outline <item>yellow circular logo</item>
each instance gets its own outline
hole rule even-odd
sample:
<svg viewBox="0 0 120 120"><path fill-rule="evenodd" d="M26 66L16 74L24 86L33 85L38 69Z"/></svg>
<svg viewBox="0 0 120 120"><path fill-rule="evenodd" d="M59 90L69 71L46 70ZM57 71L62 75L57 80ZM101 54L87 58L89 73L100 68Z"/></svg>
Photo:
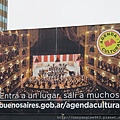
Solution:
<svg viewBox="0 0 120 120"><path fill-rule="evenodd" d="M97 46L100 53L106 56L113 56L119 53L120 51L120 33L118 31L109 29L110 30L106 30L100 34L97 40Z"/></svg>

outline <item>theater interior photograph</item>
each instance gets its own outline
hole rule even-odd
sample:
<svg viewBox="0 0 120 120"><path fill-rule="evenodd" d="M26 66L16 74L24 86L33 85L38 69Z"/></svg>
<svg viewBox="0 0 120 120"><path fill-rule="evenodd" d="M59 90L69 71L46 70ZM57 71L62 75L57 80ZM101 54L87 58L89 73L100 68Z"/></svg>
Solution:
<svg viewBox="0 0 120 120"><path fill-rule="evenodd" d="M90 99L79 99L79 96L82 92L85 96L88 93L93 93L97 94L106 92L107 93L120 93L120 52L113 56L105 56L98 51L97 44L97 40L99 35L104 31L108 29L112 29L116 30L120 33L120 24L104 24L100 25L77 26L63 27L50 28L30 29L16 30L6 31L1 31L0 36L0 99L2 100L1 105L4 103L11 103L20 102L24 103L26 99L30 102L38 103L46 103L51 101L56 104L57 103L65 103L66 101L70 103L85 103L89 102L94 103L98 103L100 108L93 108L85 109L83 105L81 109L69 109L65 107L64 109L53 108L41 109L36 108L32 109L26 108L28 109L20 108L18 109L13 107L13 108L0 109L0 113L15 113L20 114L24 113L33 114L50 114L50 115L66 113L67 114L92 115L112 115L112 114L116 115L120 113L120 109L106 109L101 107L103 102L111 103L115 102L114 100ZM58 96L51 99L46 99L48 93L50 95L56 94ZM28 98L27 94L34 94L38 96L38 99L35 95L32 100ZM24 94L27 96L24 98L14 96L19 95ZM63 96L70 93L71 93L71 97ZM72 96L74 92L77 95Z"/></svg>

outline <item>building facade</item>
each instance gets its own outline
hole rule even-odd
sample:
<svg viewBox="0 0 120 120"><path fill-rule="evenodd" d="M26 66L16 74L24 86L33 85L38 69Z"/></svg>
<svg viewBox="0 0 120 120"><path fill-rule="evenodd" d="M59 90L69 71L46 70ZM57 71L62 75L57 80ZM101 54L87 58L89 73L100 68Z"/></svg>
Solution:
<svg viewBox="0 0 120 120"><path fill-rule="evenodd" d="M7 30L7 19L8 5L8 0L0 0L0 29L1 31L6 30Z"/></svg>

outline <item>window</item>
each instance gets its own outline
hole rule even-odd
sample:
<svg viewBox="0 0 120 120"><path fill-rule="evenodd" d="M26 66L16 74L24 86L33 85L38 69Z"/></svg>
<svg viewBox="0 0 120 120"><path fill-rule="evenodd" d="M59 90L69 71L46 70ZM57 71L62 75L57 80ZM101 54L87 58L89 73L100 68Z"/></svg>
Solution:
<svg viewBox="0 0 120 120"><path fill-rule="evenodd" d="M0 9L7 12L8 11L8 7L0 3Z"/></svg>

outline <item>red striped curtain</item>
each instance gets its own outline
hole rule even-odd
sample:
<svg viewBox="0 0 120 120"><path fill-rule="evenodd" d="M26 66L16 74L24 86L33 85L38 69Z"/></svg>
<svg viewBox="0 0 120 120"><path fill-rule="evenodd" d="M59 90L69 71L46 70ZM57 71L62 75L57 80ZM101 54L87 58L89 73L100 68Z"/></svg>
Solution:
<svg viewBox="0 0 120 120"><path fill-rule="evenodd" d="M38 59L40 63L41 61L41 56L38 56Z"/></svg>
<svg viewBox="0 0 120 120"><path fill-rule="evenodd" d="M63 55L63 61L66 61L66 55Z"/></svg>
<svg viewBox="0 0 120 120"><path fill-rule="evenodd" d="M54 55L50 55L50 62L54 62Z"/></svg>
<svg viewBox="0 0 120 120"><path fill-rule="evenodd" d="M73 54L69 54L69 61L73 61Z"/></svg>
<svg viewBox="0 0 120 120"><path fill-rule="evenodd" d="M48 62L48 56L46 54L44 57L44 62Z"/></svg>

